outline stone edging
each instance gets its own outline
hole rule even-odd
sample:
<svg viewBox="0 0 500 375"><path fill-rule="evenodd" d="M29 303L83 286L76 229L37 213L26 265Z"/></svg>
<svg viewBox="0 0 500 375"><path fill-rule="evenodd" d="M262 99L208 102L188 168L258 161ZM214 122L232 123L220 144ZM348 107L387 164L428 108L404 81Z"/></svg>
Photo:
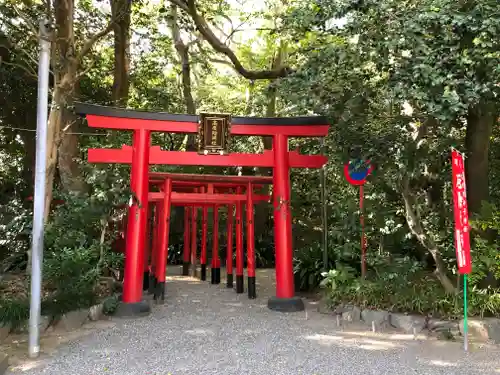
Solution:
<svg viewBox="0 0 500 375"><path fill-rule="evenodd" d="M342 306L333 309L328 307L324 298L319 303L318 308L318 312L325 314L336 316L339 324L347 322L352 323L364 323L368 325L373 329L378 329L390 327L400 330L408 334L416 335L421 333L436 334L446 339L460 338L463 334L463 319L459 320L441 320L419 315L411 315L380 310L362 309L359 307L350 305ZM473 341L500 344L500 319L494 318L468 318L468 335Z"/></svg>
<svg viewBox="0 0 500 375"><path fill-rule="evenodd" d="M104 305L100 303L89 308L76 310L66 313L59 318L55 318L50 316L42 316L40 320L40 334L42 334L56 330L71 331L75 330L83 326L88 321L97 321L105 318L105 316L103 311ZM23 334L28 333L29 328L27 320L16 329L12 329L11 325L3 325L0 322L0 345L12 334Z"/></svg>

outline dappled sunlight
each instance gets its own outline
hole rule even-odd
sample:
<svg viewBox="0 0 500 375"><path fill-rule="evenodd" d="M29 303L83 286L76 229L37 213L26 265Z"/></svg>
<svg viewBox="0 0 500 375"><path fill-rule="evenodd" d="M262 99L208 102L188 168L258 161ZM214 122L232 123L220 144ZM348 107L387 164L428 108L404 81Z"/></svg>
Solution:
<svg viewBox="0 0 500 375"><path fill-rule="evenodd" d="M444 367L457 367L458 365L456 362L454 363L448 361L438 360L432 360L431 359L430 364L437 366Z"/></svg>
<svg viewBox="0 0 500 375"><path fill-rule="evenodd" d="M311 341L316 342L320 345L329 347L334 346L340 346L358 348L366 350L377 350L377 351L394 349L400 346L390 342L378 340L359 338L346 338L341 335L335 336L331 335L315 334L313 335L305 336L304 338Z"/></svg>
<svg viewBox="0 0 500 375"><path fill-rule="evenodd" d="M10 368L12 372L24 372L39 368L46 364L46 360L34 360L17 365L13 366Z"/></svg>
<svg viewBox="0 0 500 375"><path fill-rule="evenodd" d="M28 341L26 335L17 335L13 337L13 340L0 346L0 352L6 353L9 357L10 367L11 372L16 373L21 373L30 371L45 366L50 358L61 346L71 342L75 342L80 340L99 330L103 330L110 329L116 326L116 322L104 321L91 322L87 323L79 329L72 331L57 330L50 332L45 332L40 339L40 345L42 349L40 358L36 359L31 359L27 357L28 349ZM115 355L117 351L109 348L102 350L88 350L91 352L100 354L104 352L106 356Z"/></svg>
<svg viewBox="0 0 500 375"><path fill-rule="evenodd" d="M340 336L336 336L319 334L315 334L313 335L305 336L305 339L322 343L329 345L330 343L338 341L344 339Z"/></svg>
<svg viewBox="0 0 500 375"><path fill-rule="evenodd" d="M376 340L366 339L353 339L352 342L357 347L367 350L384 350L395 349L400 347L401 346L387 341ZM349 338L348 340L345 341L351 342Z"/></svg>
<svg viewBox="0 0 500 375"><path fill-rule="evenodd" d="M194 285L199 284L202 282L200 280L194 277L188 276L166 276L165 280L167 281L171 281L180 282L191 284Z"/></svg>
<svg viewBox="0 0 500 375"><path fill-rule="evenodd" d="M425 339L426 336L424 335L402 334L393 334L391 335L387 335L387 338L392 340L401 341L408 341L418 339Z"/></svg>
<svg viewBox="0 0 500 375"><path fill-rule="evenodd" d="M216 334L211 330L198 328L198 329L189 330L183 331L187 334L195 336L204 336L208 335L213 336Z"/></svg>
<svg viewBox="0 0 500 375"><path fill-rule="evenodd" d="M377 332L367 330L365 331L342 331L343 335L363 337L368 337L387 340L402 341L414 341L417 339L421 339L423 340L427 338L427 336L420 334L416 336L412 334L391 333Z"/></svg>

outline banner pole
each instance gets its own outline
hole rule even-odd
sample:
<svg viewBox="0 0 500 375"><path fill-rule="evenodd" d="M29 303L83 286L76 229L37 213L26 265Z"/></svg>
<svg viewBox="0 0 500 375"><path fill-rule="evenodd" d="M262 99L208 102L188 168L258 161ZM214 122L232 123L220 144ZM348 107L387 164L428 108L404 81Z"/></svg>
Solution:
<svg viewBox="0 0 500 375"><path fill-rule="evenodd" d="M467 352L468 350L468 322L467 315L468 317L467 300L467 274L464 274L463 277L464 286L463 284L464 302L464 325L463 329L464 333L464 351Z"/></svg>
<svg viewBox="0 0 500 375"><path fill-rule="evenodd" d="M364 218L364 186L360 184L359 189L359 199L360 215L361 237L361 272L362 278L365 278L366 274L366 256L365 241Z"/></svg>

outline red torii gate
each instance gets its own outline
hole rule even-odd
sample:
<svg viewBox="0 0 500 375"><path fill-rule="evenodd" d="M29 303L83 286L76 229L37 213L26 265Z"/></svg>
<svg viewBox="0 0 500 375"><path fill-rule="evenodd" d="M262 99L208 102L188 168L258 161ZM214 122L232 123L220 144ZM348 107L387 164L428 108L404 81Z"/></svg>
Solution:
<svg viewBox="0 0 500 375"><path fill-rule="evenodd" d="M276 296L268 299L268 308L278 311L299 311L304 309L304 302L294 292L289 173L290 168L321 168L327 161L327 157L320 155L302 155L297 151L288 151L288 137L325 137L328 133L329 125L326 118L317 116L284 118L233 117L231 121L230 136L273 136L273 149L260 154L201 155L196 152L163 151L157 146L151 146L150 132L155 131L178 133L197 133L200 117L195 115L179 115L155 112L137 111L86 104L76 102L75 107L76 113L86 116L89 127L128 130L134 131L132 147L125 146L120 149L88 149L88 161L92 163L122 163L131 164L131 189L137 199L130 205L125 257L124 294L119 308L117 312L122 315L141 315L149 313L150 307L142 298L142 282L134 282L143 275L144 261L144 250L147 216L148 188L148 170L150 164L181 165L273 167L273 200L275 225L276 267Z"/></svg>
<svg viewBox="0 0 500 375"><path fill-rule="evenodd" d="M165 210L169 200L173 204L192 205L191 209L185 209L184 234L183 275L188 275L189 266L192 258L196 256L197 208L203 207L201 266L201 279L206 280L206 236L208 213L208 207L214 207L214 222L212 267L211 268L212 284L220 284L220 260L218 256L218 207L225 204L228 208L226 269L227 275L227 287L233 288L232 234L233 206L236 205L236 293L243 293L244 289L243 274L243 249L242 206L246 201L247 209L247 258L248 292L249 298L256 298L255 261L253 207L255 203L270 200L270 196L254 193L254 188L260 188L264 185L272 183L272 177L264 176L234 176L157 173L152 172L150 176L150 184L159 185L162 192L149 192L149 202L163 202L163 205L156 205L160 213ZM164 293L164 278L162 274L158 277L156 269L163 267L163 263L159 263L158 267L154 267L153 284L161 286L152 289L156 300L162 301ZM155 262L160 261L167 257L168 245L168 238L162 237L163 241L158 241L153 248L157 255L152 256ZM191 190L190 193L173 192L174 189L179 190ZM158 233L161 237L165 228L158 227Z"/></svg>

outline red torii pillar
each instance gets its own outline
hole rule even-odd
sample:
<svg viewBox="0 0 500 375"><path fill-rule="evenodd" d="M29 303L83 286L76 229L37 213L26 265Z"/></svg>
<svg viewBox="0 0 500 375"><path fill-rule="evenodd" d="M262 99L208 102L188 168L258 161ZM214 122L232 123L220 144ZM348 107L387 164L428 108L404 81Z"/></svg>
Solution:
<svg viewBox="0 0 500 375"><path fill-rule="evenodd" d="M208 215L208 207L203 205L202 212L202 228L201 251L200 259L201 267L201 273L200 278L203 282L206 280L207 260L207 247Z"/></svg>
<svg viewBox="0 0 500 375"><path fill-rule="evenodd" d="M226 284L227 288L233 288L233 208L234 204L230 204L226 207L228 208L227 219L227 239L226 260Z"/></svg>
<svg viewBox="0 0 500 375"><path fill-rule="evenodd" d="M129 207L125 255L124 284L122 298L123 303L118 306L116 314L120 316L135 316L148 314L150 310L149 304L142 297L144 258L144 249L147 221L148 196L149 190L148 178L149 164L150 134L149 130L140 129L134 131L133 138L133 149L131 173L131 189L133 196Z"/></svg>
<svg viewBox="0 0 500 375"><path fill-rule="evenodd" d="M190 221L191 223L190 215L190 211L188 207L184 207L184 239L183 262L183 267L182 276L189 276L190 258Z"/></svg>
<svg viewBox="0 0 500 375"><path fill-rule="evenodd" d="M299 297L295 296L294 289L293 259L292 240L292 227L290 197L290 183L288 149L288 137L282 134L278 134L273 137L274 166L273 170L274 224L275 243L276 287L276 296L272 297L268 300L268 307L273 310L282 311L300 311L305 309L303 300Z"/></svg>
<svg viewBox="0 0 500 375"><path fill-rule="evenodd" d="M192 277L196 276L197 251L197 219L198 209L194 204L191 208L191 254L190 263L192 267Z"/></svg>
<svg viewBox="0 0 500 375"><path fill-rule="evenodd" d="M244 264L243 255L243 219L242 215L243 207L243 203L240 201L236 203L236 293L240 294L244 292L244 279L243 272ZM237 194L241 194L241 188L237 187Z"/></svg>
<svg viewBox="0 0 500 375"><path fill-rule="evenodd" d="M153 209L153 213L152 217L153 223L151 237L152 235L152 244L150 257L149 278L149 284L148 293L153 295L155 289L157 280L156 277L156 260L160 245L159 240L161 234L159 226L161 213L161 202L152 202L149 207Z"/></svg>
<svg viewBox="0 0 500 375"><path fill-rule="evenodd" d="M165 181L163 191L164 189L164 199L156 206L159 207L161 203L161 208L159 211L159 227L158 231L159 233L157 253L155 257L156 271L156 278L154 296L154 300L160 303L163 303L165 298L165 283L169 241L171 204L171 200L172 180L168 178Z"/></svg>
<svg viewBox="0 0 500 375"><path fill-rule="evenodd" d="M247 189L247 204L246 208L247 220L247 237L246 235L247 243L247 270L248 296L251 300L256 298L256 285L255 262L255 251L254 218L253 188L251 183L249 183Z"/></svg>
<svg viewBox="0 0 500 375"><path fill-rule="evenodd" d="M220 284L220 280L221 276L220 271L219 243L219 206L215 203L213 210L213 241L211 268L211 284Z"/></svg>

